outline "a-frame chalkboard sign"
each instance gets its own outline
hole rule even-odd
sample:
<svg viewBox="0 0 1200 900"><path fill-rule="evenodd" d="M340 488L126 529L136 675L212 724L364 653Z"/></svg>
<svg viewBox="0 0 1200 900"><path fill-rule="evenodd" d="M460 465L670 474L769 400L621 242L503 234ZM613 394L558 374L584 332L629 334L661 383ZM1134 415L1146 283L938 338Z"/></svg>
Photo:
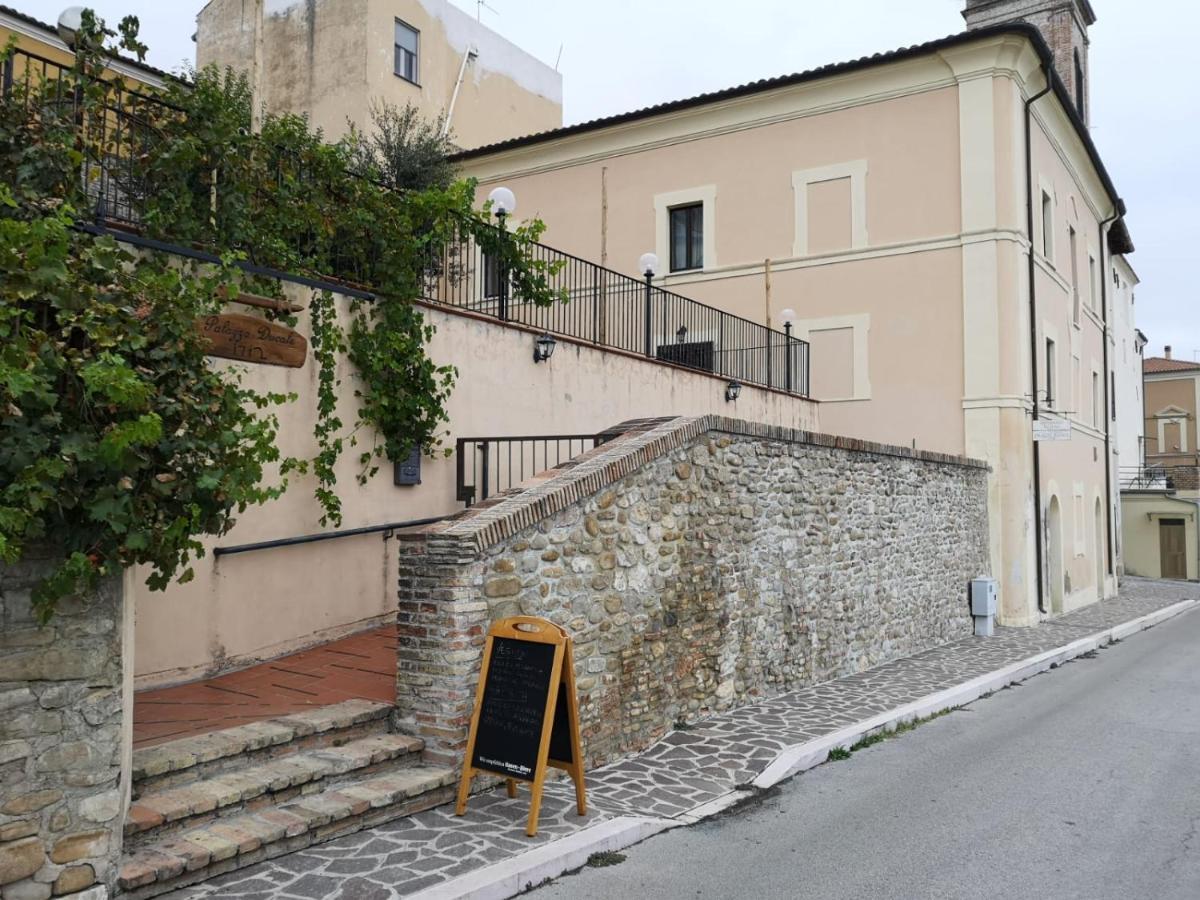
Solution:
<svg viewBox="0 0 1200 900"><path fill-rule="evenodd" d="M567 771L574 781L578 814L586 815L586 799L571 637L565 630L545 619L518 615L494 623L487 636L455 812L464 815L473 777L487 772L506 778L508 797L516 797L517 780L531 782L532 795L527 835L536 835L544 780L549 766Z"/></svg>

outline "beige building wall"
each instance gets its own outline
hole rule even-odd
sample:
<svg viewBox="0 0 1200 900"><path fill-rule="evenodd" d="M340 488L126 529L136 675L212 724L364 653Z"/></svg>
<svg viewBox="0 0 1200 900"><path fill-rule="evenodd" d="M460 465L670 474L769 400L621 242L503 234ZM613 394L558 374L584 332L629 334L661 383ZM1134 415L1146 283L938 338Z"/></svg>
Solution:
<svg viewBox="0 0 1200 900"><path fill-rule="evenodd" d="M259 6L252 0L211 0L197 17L197 64L201 68L211 63L261 75L259 92L266 110L304 114L332 140L346 134L349 122L369 130L371 102L381 101L400 107L413 102L430 121L449 114L456 144L469 148L562 125L562 82L559 73L495 33L446 0L261 0L262 28L258 26ZM395 25L398 20L418 32L417 80L413 82L395 73Z"/></svg>
<svg viewBox="0 0 1200 900"><path fill-rule="evenodd" d="M1185 525L1185 539L1187 551L1187 578L1194 581L1200 578L1200 566L1197 561L1200 544L1197 529L1197 517L1198 507L1196 503L1166 496L1159 492L1133 492L1122 495L1122 515L1125 570L1127 574L1151 578L1162 578L1161 520L1182 520Z"/></svg>
<svg viewBox="0 0 1200 900"><path fill-rule="evenodd" d="M386 621L395 612L396 555L381 533L214 558L211 549L335 530L321 527L310 479L297 479L280 501L246 511L229 534L204 543L210 553L196 563L196 580L156 594L145 589L143 577L136 577L136 671L138 687L178 682L288 652ZM726 379L561 339L551 360L537 365L531 360L535 330L500 325L491 319L429 307L424 312L437 331L428 349L433 361L457 366L461 374L447 407L450 423L444 446L453 449L455 438L559 434L593 434L629 419L657 416L723 414L749 421L818 431L817 404L782 393L745 385L737 402L725 401ZM356 483L358 451L348 448L338 467L338 493L344 504L343 530L453 513L464 507L455 498L455 459L423 459L421 485L397 488L388 464L363 488ZM295 392L300 399L280 410L280 451L290 455L313 457L317 369L311 357L301 369L246 366L247 385L263 391ZM348 429L354 420L353 373L342 370L340 414ZM289 286L294 301L307 304L308 292ZM307 335L307 314L302 312L298 330ZM349 302L340 297L343 315Z"/></svg>
<svg viewBox="0 0 1200 900"><path fill-rule="evenodd" d="M704 268L658 277L658 284L778 328L783 308L797 311L796 336L812 341L814 397L822 401L822 425L831 432L983 458L991 462L992 568L1001 582L1002 618L1014 625L1038 620L1035 516L1047 517L1056 500L1063 539L1051 547L1043 530L1045 561L1057 552L1055 585L1044 586L1046 612L1064 611L1116 592L1107 553L1116 489L1106 490L1104 326L1099 287L1110 260L1101 250L1114 206L1073 124L1053 94L1033 107L1033 176L1037 346L1054 337L1058 384L1047 416L1071 420L1071 442L1041 451L1042 510L1033 508L1032 374L1027 256L1024 100L1044 88L1041 60L1025 35L989 36L909 59L464 158L465 172L480 179L480 198L502 183L517 193L519 215L538 216L548 223L546 241L635 275L638 255L652 249L667 267L667 210L675 204L704 203ZM1048 252L1043 252L1040 201L1043 187L1050 195ZM1038 382L1045 391L1044 349L1038 349Z"/></svg>
<svg viewBox="0 0 1200 900"><path fill-rule="evenodd" d="M1145 424L1147 464L1163 466L1200 465L1200 429L1197 420L1197 411L1200 407L1200 370L1191 372L1149 374L1145 376Z"/></svg>

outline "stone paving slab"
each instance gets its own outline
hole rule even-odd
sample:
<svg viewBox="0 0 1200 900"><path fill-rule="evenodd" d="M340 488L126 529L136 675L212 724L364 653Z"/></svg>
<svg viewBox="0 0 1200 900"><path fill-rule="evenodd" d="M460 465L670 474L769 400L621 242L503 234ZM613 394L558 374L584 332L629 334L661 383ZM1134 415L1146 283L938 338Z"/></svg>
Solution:
<svg viewBox="0 0 1200 900"><path fill-rule="evenodd" d="M220 897L247 900L387 900L416 894L605 822L633 816L679 821L706 804L715 807L752 783L784 751L1013 664L1187 600L1200 601L1200 585L1127 578L1120 599L1094 605L1031 629L999 629L991 639L967 638L828 683L787 693L754 705L714 716L688 729L671 732L643 754L588 773L589 815L575 816L573 792L568 781L547 784L538 836L530 839L522 832L529 807L526 790L510 801L499 789L473 798L466 816L458 819L448 805L243 870L167 896L179 900Z"/></svg>

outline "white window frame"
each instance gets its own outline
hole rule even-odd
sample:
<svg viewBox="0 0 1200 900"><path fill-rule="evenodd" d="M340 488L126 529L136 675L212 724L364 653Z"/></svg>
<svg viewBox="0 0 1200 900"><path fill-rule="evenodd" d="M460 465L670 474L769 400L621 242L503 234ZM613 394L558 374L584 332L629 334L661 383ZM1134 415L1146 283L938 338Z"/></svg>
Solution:
<svg viewBox="0 0 1200 900"><path fill-rule="evenodd" d="M1078 251L1078 232L1074 224L1068 223L1068 243L1070 284L1072 308L1072 322L1075 327L1080 327L1082 315L1082 299L1079 282Z"/></svg>
<svg viewBox="0 0 1200 900"><path fill-rule="evenodd" d="M1187 411L1170 405L1156 413L1158 450L1159 455L1167 455L1189 453L1188 428L1189 415ZM1179 451L1165 448L1166 443L1165 430L1168 425L1179 425L1181 438Z"/></svg>
<svg viewBox="0 0 1200 900"><path fill-rule="evenodd" d="M395 33L396 28L401 27L411 32L415 36L416 50L412 51L414 76L412 79L396 70L395 62L393 57L393 76L400 78L410 84L420 86L421 68L421 31L404 20L396 16L394 20L393 55L399 46L396 42Z"/></svg>
<svg viewBox="0 0 1200 900"><path fill-rule="evenodd" d="M852 379L853 391L852 396L837 398L821 398L821 402L838 402L872 400L869 364L870 313L814 319L798 319L793 324L793 336L799 340L808 341L813 333L824 331L850 329L852 334Z"/></svg>
<svg viewBox="0 0 1200 900"><path fill-rule="evenodd" d="M1102 428L1106 411L1103 401L1104 382L1101 373L1100 367L1093 361L1091 365L1092 385L1092 426L1098 429Z"/></svg>
<svg viewBox="0 0 1200 900"><path fill-rule="evenodd" d="M793 257L809 257L808 189L811 184L848 179L851 183L851 250L867 249L869 242L867 227L867 202L866 191L869 168L867 160L861 159L831 165L792 172L792 183L794 195L794 230Z"/></svg>
<svg viewBox="0 0 1200 900"><path fill-rule="evenodd" d="M1057 218L1057 203L1052 183L1044 178L1039 178L1039 207L1040 217L1041 254L1048 263L1054 265L1056 256L1055 225ZM1047 214L1047 205L1049 210Z"/></svg>
<svg viewBox="0 0 1200 900"><path fill-rule="evenodd" d="M716 185L711 184L657 194L653 197L656 236L655 243L660 268L659 277L671 276L686 277L717 268L717 257L715 243L717 212L716 208L717 190ZM703 264L701 268L684 270L674 273L670 273L670 208L702 203L703 253Z"/></svg>
<svg viewBox="0 0 1200 900"><path fill-rule="evenodd" d="M1056 410L1061 407L1061 387L1059 358L1061 349L1061 343L1055 330L1048 324L1044 323L1041 348L1041 355L1044 364L1047 360L1048 342L1053 343L1054 347L1052 359L1052 366L1046 364L1042 383L1043 397L1043 403L1047 409Z"/></svg>

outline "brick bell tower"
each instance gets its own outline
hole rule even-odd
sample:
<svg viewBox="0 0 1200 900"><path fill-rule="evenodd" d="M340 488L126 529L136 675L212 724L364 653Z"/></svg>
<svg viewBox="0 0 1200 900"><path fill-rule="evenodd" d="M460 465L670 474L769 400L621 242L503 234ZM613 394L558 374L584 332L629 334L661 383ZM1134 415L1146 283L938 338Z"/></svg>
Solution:
<svg viewBox="0 0 1200 900"><path fill-rule="evenodd" d="M1039 29L1053 53L1057 72L1072 98L1083 121L1090 124L1089 99L1088 29L1097 19L1089 0L966 0L966 7L962 14L969 30L1019 21L1028 23Z"/></svg>

